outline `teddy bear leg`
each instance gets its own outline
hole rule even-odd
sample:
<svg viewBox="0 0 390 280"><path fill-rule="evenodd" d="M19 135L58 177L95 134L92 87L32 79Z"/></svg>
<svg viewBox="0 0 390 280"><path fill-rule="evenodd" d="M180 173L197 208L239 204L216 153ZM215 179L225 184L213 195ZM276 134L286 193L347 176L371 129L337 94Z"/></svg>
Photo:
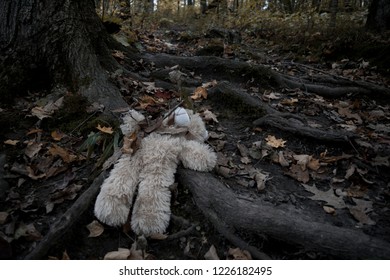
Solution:
<svg viewBox="0 0 390 280"><path fill-rule="evenodd" d="M169 224L171 212L170 209L171 192L168 187L154 186L147 180L140 183L137 197L134 206L131 221L131 227L136 234L141 235L150 236L151 234L164 233Z"/></svg>
<svg viewBox="0 0 390 280"><path fill-rule="evenodd" d="M217 155L208 145L192 140L189 141L182 141L181 146L182 144L182 150L180 154L180 159L184 167L187 168L198 171L211 171L215 167L217 160Z"/></svg>
<svg viewBox="0 0 390 280"><path fill-rule="evenodd" d="M139 180L138 176L140 169L140 165L138 161L138 155L136 154L132 156L125 154L120 158L111 171L109 177L106 178L102 185L101 190L96 200L94 211L96 217L102 222L111 226L122 226L127 220L132 203L134 193L136 189Z"/></svg>

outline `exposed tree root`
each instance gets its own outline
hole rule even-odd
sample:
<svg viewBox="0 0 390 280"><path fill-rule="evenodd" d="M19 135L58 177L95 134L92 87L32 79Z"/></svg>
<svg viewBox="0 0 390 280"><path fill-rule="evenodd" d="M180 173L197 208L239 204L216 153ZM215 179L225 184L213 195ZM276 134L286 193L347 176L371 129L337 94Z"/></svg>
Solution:
<svg viewBox="0 0 390 280"><path fill-rule="evenodd" d="M340 131L322 130L315 128L310 127L306 124L294 118L284 118L283 115L275 114L270 114L258 119L252 123L257 126L262 126L266 125L277 128L281 130L289 132L296 135L310 138L321 141L330 142L340 142L345 143L349 142L352 137L352 134Z"/></svg>
<svg viewBox="0 0 390 280"><path fill-rule="evenodd" d="M373 96L377 98L383 97L390 98L390 89L382 86L367 82L361 81L352 81L344 79L337 79L334 77L323 77L320 79L322 84L310 77L306 79L288 76L277 72L265 66L247 63L242 61L232 60L210 56L181 57L167 54L158 54L154 55L146 54L141 57L148 62L152 62L158 67L171 67L177 65L188 70L222 80L228 80L232 82L249 82L257 84L261 87L286 88L298 88L308 93L312 93L333 98L344 96L349 94Z"/></svg>
<svg viewBox="0 0 390 280"><path fill-rule="evenodd" d="M305 212L288 205L271 205L259 199L255 199L251 202L238 198L231 189L227 188L216 178L212 174L195 172L190 170L179 169L179 182L190 189L197 205L222 234L226 234L225 228L239 231L265 235L318 252L322 252L340 259L390 259L390 244L380 239L372 237L356 229L343 228L328 224L319 222Z"/></svg>
<svg viewBox="0 0 390 280"><path fill-rule="evenodd" d="M100 187L104 180L105 176L105 172L103 172L98 176L97 176L89 187L74 203L63 215L57 222L53 224L49 231L44 237L37 245L25 258L29 260L38 259L44 259L49 250L54 246L59 239L70 230L72 226L83 214L91 205L100 190Z"/></svg>

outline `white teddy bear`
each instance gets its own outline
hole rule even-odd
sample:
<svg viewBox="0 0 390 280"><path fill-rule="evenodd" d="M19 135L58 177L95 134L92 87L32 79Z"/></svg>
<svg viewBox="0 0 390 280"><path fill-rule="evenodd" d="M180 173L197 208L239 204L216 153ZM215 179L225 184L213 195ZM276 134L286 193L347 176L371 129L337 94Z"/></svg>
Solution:
<svg viewBox="0 0 390 280"><path fill-rule="evenodd" d="M174 126L169 126L166 118L160 128L142 139L138 150L133 154L123 154L116 163L110 173L103 183L95 204L94 212L97 218L104 223L113 226L120 226L126 223L133 201L134 195L138 189L132 212L131 223L132 230L137 234L148 236L159 233L164 233L169 224L170 216L171 192L169 187L174 183L174 175L180 162L187 168L198 171L211 171L216 164L217 158L216 153L207 145L202 143L207 139L208 135L205 125L199 115L179 107L174 112ZM121 130L125 136L129 136L140 129L139 124L146 118L136 110L131 110L123 119Z"/></svg>

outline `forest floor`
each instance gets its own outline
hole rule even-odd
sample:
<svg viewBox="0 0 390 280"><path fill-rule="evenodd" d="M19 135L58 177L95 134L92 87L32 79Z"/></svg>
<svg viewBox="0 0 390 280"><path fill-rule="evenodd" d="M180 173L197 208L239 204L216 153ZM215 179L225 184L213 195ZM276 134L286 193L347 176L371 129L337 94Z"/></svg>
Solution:
<svg viewBox="0 0 390 280"><path fill-rule="evenodd" d="M274 205L287 204L310 214L320 221L341 227L359 229L368 235L390 242L390 164L389 160L390 142L390 119L389 100L376 100L367 96L348 95L336 98L327 98L297 89L275 89L262 87L260 82L243 77L242 82L231 82L236 87L280 112L309 117L311 127L324 129L335 128L356 133L360 138L343 144L320 141L268 126L253 126L256 116L232 111L218 105L218 99L209 100L205 95L192 95L187 104L203 116L210 134L208 142L218 154L218 164L213 173L238 195L244 195L246 199L259 198ZM118 125L100 117L98 108L89 105L77 95L66 93L65 98L52 94L47 97L45 92L31 92L28 96L16 99L12 106L0 108L1 139L0 166L0 257L4 259L21 259L31 252L50 230L50 226L63 215L89 186L111 151L109 145L119 146ZM250 254L234 245L215 229L196 206L189 190L184 186L179 185L172 198L172 219L166 235L147 240L144 250L131 248L136 238L129 228L117 229L100 224L93 216L93 204L45 255L44 259L103 259L106 254L120 248L131 249L132 258L167 259L251 259ZM369 62L370 57L344 57L323 61L321 55L302 58L295 46L285 47L265 40L259 43L257 34L242 34L231 31L214 29L205 34L193 34L178 27L139 33L136 45L142 53L167 53L184 57L207 55L268 66L276 71L296 77L325 75L337 79L360 80L389 87L389 73L379 72L377 66ZM144 61L133 61L128 67L139 73L142 80L120 73L112 76L129 104L153 117L169 110L173 100L183 97L180 88L166 87L149 73L157 73L155 64ZM261 233L238 231L237 235L273 259L336 259L340 257L274 239ZM161 68L172 77L178 71L193 81L192 88L203 94L224 81L218 80L218 73L195 73L179 67ZM113 56L123 65L130 63L121 51L114 51Z"/></svg>

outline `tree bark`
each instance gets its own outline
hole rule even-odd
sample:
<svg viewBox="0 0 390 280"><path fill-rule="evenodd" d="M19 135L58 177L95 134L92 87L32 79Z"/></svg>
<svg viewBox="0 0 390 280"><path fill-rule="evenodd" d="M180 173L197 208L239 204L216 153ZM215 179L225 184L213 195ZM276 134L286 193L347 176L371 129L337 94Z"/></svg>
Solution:
<svg viewBox="0 0 390 280"><path fill-rule="evenodd" d="M238 232L261 234L295 245L304 247L305 249L323 253L338 259L390 259L390 244L383 240L368 235L359 230L339 227L319 221L306 212L285 204L275 206L260 199L239 197L219 180L209 173L202 173L184 169L179 169L179 182L189 188L193 195L195 202L205 215L223 235L226 230L240 233Z"/></svg>
<svg viewBox="0 0 390 280"><path fill-rule="evenodd" d="M389 30L390 28L390 1L386 0L372 0L371 4L369 8L369 13L367 17L366 27L370 29L376 30L379 31Z"/></svg>
<svg viewBox="0 0 390 280"><path fill-rule="evenodd" d="M86 97L91 101L96 101L106 106L107 110L126 106L117 88L109 82L106 70L113 70L119 67L109 52L108 45L115 42L109 37L95 11L93 0L71 0L65 1L31 0L2 0L0 4L0 50L2 54L0 61L0 98L17 93L22 94L31 90L50 90L53 85L60 85L73 92L78 92Z"/></svg>

